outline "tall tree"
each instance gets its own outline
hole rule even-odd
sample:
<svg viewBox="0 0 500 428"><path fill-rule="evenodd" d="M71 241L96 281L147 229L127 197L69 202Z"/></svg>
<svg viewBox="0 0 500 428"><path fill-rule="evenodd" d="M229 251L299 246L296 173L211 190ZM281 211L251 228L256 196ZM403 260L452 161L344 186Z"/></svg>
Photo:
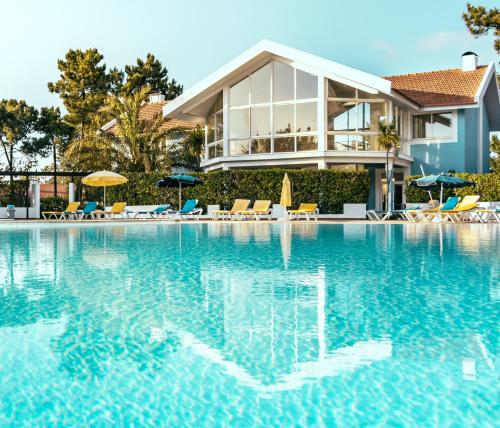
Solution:
<svg viewBox="0 0 500 428"><path fill-rule="evenodd" d="M59 80L47 84L50 92L59 94L68 112L65 120L76 128L81 139L85 138L86 128L92 123L92 117L103 105L106 98L109 94L118 92L124 75L116 69L107 70L106 64L103 63L103 56L97 49L77 50L70 49L63 60L58 60L58 68L61 74Z"/></svg>
<svg viewBox="0 0 500 428"><path fill-rule="evenodd" d="M167 68L163 66L161 62L152 54L148 53L145 60L137 58L135 65L125 65L125 71L126 79L123 88L123 93L130 95L140 90L145 86L149 86L152 92L158 92L164 94L166 99L173 99L182 93L184 87L173 79L169 79Z"/></svg>
<svg viewBox="0 0 500 428"><path fill-rule="evenodd" d="M495 38L494 45L496 52L500 54L500 12L498 8L487 9L483 6L475 6L467 2L467 11L462 16L465 23L471 34L475 37L479 37L487 34L491 30L493 30Z"/></svg>
<svg viewBox="0 0 500 428"><path fill-rule="evenodd" d="M41 151L43 150L42 154L46 156L51 152L52 156L54 177L54 197L57 196L57 180L58 158L58 152L63 153L67 147L73 135L74 128L70 126L64 121L59 108L49 107L43 107L40 112L39 118L36 125L36 131L41 135L38 139Z"/></svg>
<svg viewBox="0 0 500 428"><path fill-rule="evenodd" d="M38 117L38 112L34 107L30 106L23 100L17 100L13 99L7 100L5 99L0 101L0 142L6 159L10 176L10 194L11 200L14 196L14 187L13 174L16 164L16 154L21 154L27 157L32 156L37 154L38 145L34 142L33 135Z"/></svg>
<svg viewBox="0 0 500 428"><path fill-rule="evenodd" d="M125 95L121 97L109 97L102 111L116 120L115 132L106 134L112 142L118 168L126 170L149 172L163 169L166 161L166 153L165 140L167 132L164 128L164 119L160 110L152 119L146 118L140 116L141 108L151 90L148 86L144 86L130 95Z"/></svg>

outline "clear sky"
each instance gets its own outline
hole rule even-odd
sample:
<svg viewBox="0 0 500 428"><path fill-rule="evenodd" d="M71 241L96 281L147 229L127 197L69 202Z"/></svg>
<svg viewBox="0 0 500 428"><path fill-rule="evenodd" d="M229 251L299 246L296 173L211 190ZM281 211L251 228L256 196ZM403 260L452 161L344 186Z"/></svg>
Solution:
<svg viewBox="0 0 500 428"><path fill-rule="evenodd" d="M122 67L149 52L154 54L168 67L170 74L187 88L262 39L267 38L374 74L383 75L460 66L460 55L467 50L478 52L480 63L486 63L498 59L493 50L491 36L475 40L468 33L461 18L466 2L458 0L258 0L142 0L84 0L0 0L1 29L0 34L0 98L21 98L38 107L45 105L60 105L58 97L48 92L47 83L58 78L56 62L70 48L97 48L105 57L106 65ZM495 1L478 0L480 4L491 7Z"/></svg>

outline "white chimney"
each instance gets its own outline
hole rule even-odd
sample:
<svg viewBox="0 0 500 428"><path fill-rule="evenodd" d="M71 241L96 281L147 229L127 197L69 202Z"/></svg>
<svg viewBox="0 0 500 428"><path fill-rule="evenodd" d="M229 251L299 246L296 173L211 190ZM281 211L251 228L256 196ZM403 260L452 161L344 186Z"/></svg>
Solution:
<svg viewBox="0 0 500 428"><path fill-rule="evenodd" d="M477 67L478 57L474 52L469 51L462 54L462 70L465 71L472 71L476 70Z"/></svg>
<svg viewBox="0 0 500 428"><path fill-rule="evenodd" d="M149 96L149 103L157 103L164 102L165 100L165 95L161 93L151 93Z"/></svg>

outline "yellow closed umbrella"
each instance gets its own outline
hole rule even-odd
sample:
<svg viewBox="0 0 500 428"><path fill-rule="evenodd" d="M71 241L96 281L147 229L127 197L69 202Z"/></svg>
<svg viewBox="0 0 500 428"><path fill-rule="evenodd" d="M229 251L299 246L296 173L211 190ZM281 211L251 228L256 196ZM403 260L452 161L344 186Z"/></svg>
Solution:
<svg viewBox="0 0 500 428"><path fill-rule="evenodd" d="M126 183L128 180L127 178L116 173L109 171L99 171L94 173L90 174L82 179L83 184L95 187L104 187L104 206L106 206L106 187L113 186Z"/></svg>
<svg viewBox="0 0 500 428"><path fill-rule="evenodd" d="M282 188L280 200L280 205L287 207L291 206L292 202L291 201L291 183L290 181L287 173L286 172L282 183Z"/></svg>

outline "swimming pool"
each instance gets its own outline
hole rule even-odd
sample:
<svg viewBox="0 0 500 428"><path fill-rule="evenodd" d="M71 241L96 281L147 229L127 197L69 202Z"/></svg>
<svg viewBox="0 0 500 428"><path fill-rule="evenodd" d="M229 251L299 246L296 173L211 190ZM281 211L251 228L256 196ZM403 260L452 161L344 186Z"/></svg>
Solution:
<svg viewBox="0 0 500 428"><path fill-rule="evenodd" d="M498 420L498 367L500 283L500 228L493 225L347 225L246 223L228 224L153 224L57 225L0 225L0 425L43 426L56 423L72 426L108 425L231 426L450 426L493 426Z"/></svg>

